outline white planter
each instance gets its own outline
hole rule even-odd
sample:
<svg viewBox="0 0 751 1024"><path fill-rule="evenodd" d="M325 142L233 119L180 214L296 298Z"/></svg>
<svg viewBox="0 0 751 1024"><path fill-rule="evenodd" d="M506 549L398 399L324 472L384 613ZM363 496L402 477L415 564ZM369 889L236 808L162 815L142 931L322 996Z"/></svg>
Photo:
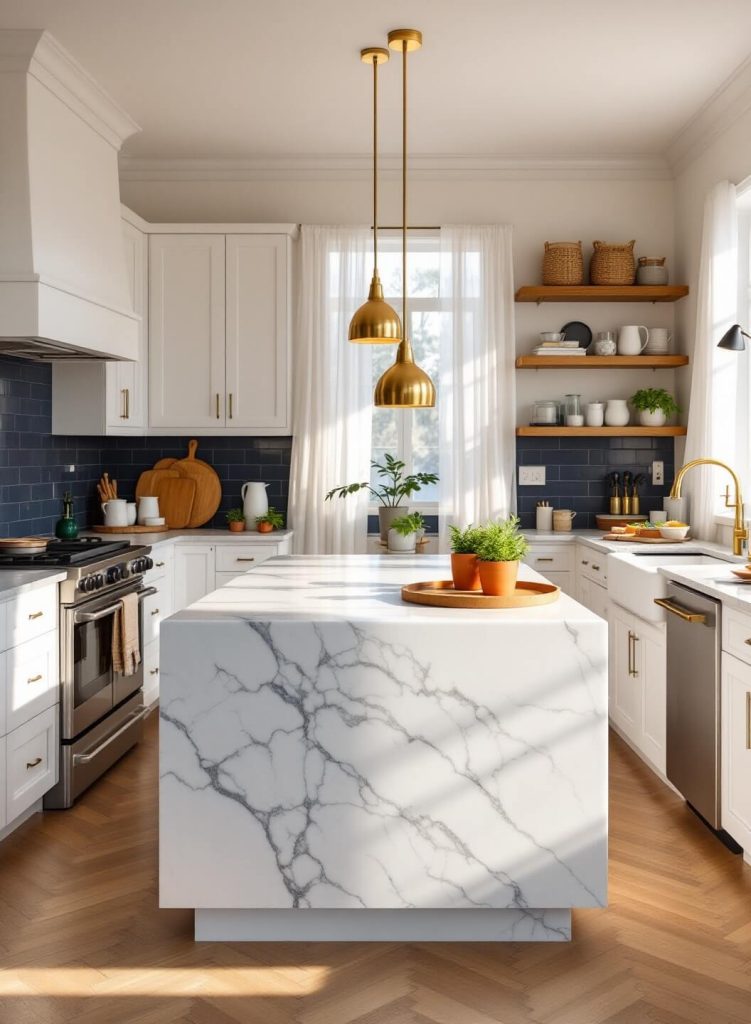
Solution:
<svg viewBox="0 0 751 1024"><path fill-rule="evenodd" d="M659 409L653 411L645 410L639 411L639 421L641 425L649 427L660 427L666 425L667 417L663 410Z"/></svg>
<svg viewBox="0 0 751 1024"><path fill-rule="evenodd" d="M616 399L612 399L607 401L604 418L606 425L616 427L625 426L629 423L630 415L626 400Z"/></svg>
<svg viewBox="0 0 751 1024"><path fill-rule="evenodd" d="M268 501L265 489L270 485L260 482L249 482L242 485L241 492L243 500L243 510L247 529L257 531L256 518L268 514Z"/></svg>
<svg viewBox="0 0 751 1024"><path fill-rule="evenodd" d="M416 549L416 533L414 532L404 535L393 529L389 529L388 534L388 550L392 552L410 553L414 553Z"/></svg>

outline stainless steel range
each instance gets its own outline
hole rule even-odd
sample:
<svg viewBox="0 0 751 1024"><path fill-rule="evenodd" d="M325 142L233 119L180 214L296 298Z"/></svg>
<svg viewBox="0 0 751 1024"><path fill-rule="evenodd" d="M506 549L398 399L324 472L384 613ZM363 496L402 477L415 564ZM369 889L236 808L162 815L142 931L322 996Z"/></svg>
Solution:
<svg viewBox="0 0 751 1024"><path fill-rule="evenodd" d="M124 595L136 592L141 599L156 591L143 585L143 573L153 566L148 547L94 537L70 541L50 541L46 551L37 556L9 556L0 558L0 567L66 568L68 577L60 584L59 632L60 636L60 748L59 783L43 797L45 808L65 808L142 737L144 719L148 713L143 701L143 665L128 677L114 671L112 652L113 623ZM143 614L139 618L141 643L143 647Z"/></svg>

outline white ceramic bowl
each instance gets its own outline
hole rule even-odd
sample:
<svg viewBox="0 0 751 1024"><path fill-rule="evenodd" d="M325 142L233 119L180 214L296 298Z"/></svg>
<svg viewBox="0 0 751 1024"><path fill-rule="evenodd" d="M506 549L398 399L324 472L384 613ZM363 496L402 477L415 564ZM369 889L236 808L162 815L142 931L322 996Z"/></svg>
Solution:
<svg viewBox="0 0 751 1024"><path fill-rule="evenodd" d="M164 517L149 517L144 520L144 525L153 527L156 526L164 526L166 521Z"/></svg>
<svg viewBox="0 0 751 1024"><path fill-rule="evenodd" d="M541 341L546 342L559 342L565 340L565 334L561 332L541 332L539 336Z"/></svg>
<svg viewBox="0 0 751 1024"><path fill-rule="evenodd" d="M679 527L671 527L663 526L659 528L660 535L663 539L677 541L684 540L689 531L689 526Z"/></svg>

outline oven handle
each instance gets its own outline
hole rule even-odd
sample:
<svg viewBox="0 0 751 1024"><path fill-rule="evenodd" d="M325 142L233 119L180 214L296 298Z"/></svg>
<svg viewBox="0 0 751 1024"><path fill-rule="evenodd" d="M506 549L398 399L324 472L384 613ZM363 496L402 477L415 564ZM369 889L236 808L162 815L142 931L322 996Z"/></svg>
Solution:
<svg viewBox="0 0 751 1024"><path fill-rule="evenodd" d="M89 763L93 760L118 738L129 728L136 723L149 715L151 710L144 705L139 705L128 717L122 726L104 740L100 745L84 754L74 754L72 758L73 765L84 765Z"/></svg>
<svg viewBox="0 0 751 1024"><path fill-rule="evenodd" d="M74 615L74 623L77 624L94 622L107 617L115 613L121 606L121 601L97 612L76 612ZM157 593L157 588L153 587L147 587L136 592L140 600Z"/></svg>

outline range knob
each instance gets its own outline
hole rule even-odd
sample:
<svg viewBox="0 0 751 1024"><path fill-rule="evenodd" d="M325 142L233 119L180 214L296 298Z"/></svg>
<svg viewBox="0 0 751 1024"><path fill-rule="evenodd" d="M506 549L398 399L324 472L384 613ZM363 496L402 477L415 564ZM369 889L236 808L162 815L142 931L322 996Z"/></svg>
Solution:
<svg viewBox="0 0 751 1024"><path fill-rule="evenodd" d="M96 588L96 578L93 574L89 576L85 577L81 580L79 585L82 590L88 593L93 592Z"/></svg>
<svg viewBox="0 0 751 1024"><path fill-rule="evenodd" d="M109 584L119 582L123 575L121 566L117 565L109 568L106 574L106 582Z"/></svg>
<svg viewBox="0 0 751 1024"><path fill-rule="evenodd" d="M94 589L98 589L102 588L105 584L105 576L101 573L99 573L94 576Z"/></svg>

